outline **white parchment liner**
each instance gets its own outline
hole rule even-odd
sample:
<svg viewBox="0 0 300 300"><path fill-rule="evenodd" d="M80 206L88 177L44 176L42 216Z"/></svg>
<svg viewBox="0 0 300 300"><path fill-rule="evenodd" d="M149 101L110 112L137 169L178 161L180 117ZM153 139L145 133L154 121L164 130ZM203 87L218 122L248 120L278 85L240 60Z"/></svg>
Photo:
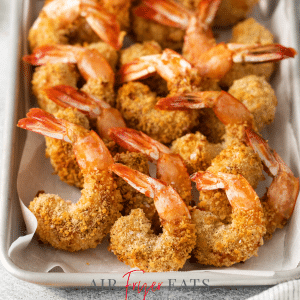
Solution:
<svg viewBox="0 0 300 300"><path fill-rule="evenodd" d="M81 197L79 190L60 181L57 176L53 174L53 170L48 159L45 158L45 146L44 137L34 133L28 132L28 134L19 172L17 186L24 219L27 227L27 235L19 238L12 244L9 250L9 254L14 263L23 269L38 272L47 272L58 265L66 272L116 272L125 274L130 268L117 260L115 256L107 250L108 244L107 239L96 248L73 253L57 250L50 246L39 243L34 235L37 224L36 219L27 207L38 191L42 190L48 193L59 194L63 199L75 202ZM187 262L182 271L204 271L223 272L233 274L238 274L266 276L272 276L275 271L295 269L300 261L300 204L298 200L293 215L288 224L284 229L276 231L272 239L266 242L259 250L258 255L241 264L237 264L229 268L212 268ZM270 146L278 152L297 177L300 175L299 143L290 123L291 110L291 102L298 100L300 95L292 95L292 69L293 59L282 61L271 84L275 90L278 100L275 122L262 132L264 138L268 139ZM280 43L287 46L295 47L290 35L292 29L289 24L289 1L281 1L271 20L262 23L270 29ZM254 17L259 20L259 11Z"/></svg>

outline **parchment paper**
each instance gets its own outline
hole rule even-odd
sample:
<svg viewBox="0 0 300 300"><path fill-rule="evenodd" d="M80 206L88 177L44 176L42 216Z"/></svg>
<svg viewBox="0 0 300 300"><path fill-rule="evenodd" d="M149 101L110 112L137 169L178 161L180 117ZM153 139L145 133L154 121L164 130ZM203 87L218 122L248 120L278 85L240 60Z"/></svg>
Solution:
<svg viewBox="0 0 300 300"><path fill-rule="evenodd" d="M62 198L76 202L80 196L79 190L60 181L58 176L54 175L49 160L45 158L45 146L44 137L34 133L28 132L28 134L19 172L17 186L24 219L27 227L27 235L19 238L10 246L9 253L11 259L22 269L38 272L47 272L58 265L65 272L97 272L126 273L130 268L117 260L115 256L107 250L108 244L107 239L95 249L91 249L74 253L57 250L50 246L39 243L34 235L37 224L36 219L27 207L39 190L43 190L47 193L59 194ZM300 260L300 204L298 200L291 220L284 229L276 231L272 239L259 248L258 257L254 257L241 264L237 264L229 268L213 268L187 262L182 271L197 272L201 271L226 272L224 273L266 276L272 276L275 271L290 270L297 267ZM261 134L268 140L271 147L277 151L298 178L300 172L299 143L296 139L296 135L291 125L291 102L299 100L299 95L292 95L292 70L293 59L282 61L271 84L275 90L278 100L278 105L274 123L266 128ZM262 23L268 27L276 37L278 42L284 45L294 47L290 34L289 16L287 6L289 1L281 1L271 20ZM260 21L258 10L254 17Z"/></svg>

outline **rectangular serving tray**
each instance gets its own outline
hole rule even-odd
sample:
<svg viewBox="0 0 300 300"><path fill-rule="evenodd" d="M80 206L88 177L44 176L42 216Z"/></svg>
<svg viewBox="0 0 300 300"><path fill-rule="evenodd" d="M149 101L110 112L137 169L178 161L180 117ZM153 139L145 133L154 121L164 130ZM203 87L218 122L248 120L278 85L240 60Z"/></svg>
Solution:
<svg viewBox="0 0 300 300"><path fill-rule="evenodd" d="M3 150L1 160L1 168L0 193L1 197L0 206L0 255L1 261L6 270L19 279L29 282L47 286L65 287L70 286L84 286L99 285L103 282L105 286L109 286L110 281L115 286L125 286L128 277L120 273L102 273L100 269L99 273L75 273L51 272L47 273L33 272L22 269L12 261L8 255L8 250L13 241L25 234L25 226L22 216L17 193L16 180L26 136L25 132L16 127L17 121L24 116L28 110L30 99L30 71L21 61L27 41L27 30L31 20L30 13L35 1L25 0L12 0L10 10L10 75L5 102L5 118L3 140ZM150 285L153 281L158 282L163 282L163 286L169 286L170 279L177 279L171 281L173 286L181 286L183 281L191 283L196 279L200 282L204 280L211 286L256 285L272 285L300 277L300 266L292 270L276 272L273 277L257 276L235 275L220 273L213 273L209 271L201 272L194 271L190 272L146 273L141 276L139 272L131 275L131 282L142 280ZM300 134L300 118L299 114L300 92L300 68L299 55L297 55L294 63L292 88L293 89L292 126L295 132L299 148ZM294 1L291 8L293 16L290 20L293 29L292 38L294 45L288 45L296 48L299 54L299 1Z"/></svg>

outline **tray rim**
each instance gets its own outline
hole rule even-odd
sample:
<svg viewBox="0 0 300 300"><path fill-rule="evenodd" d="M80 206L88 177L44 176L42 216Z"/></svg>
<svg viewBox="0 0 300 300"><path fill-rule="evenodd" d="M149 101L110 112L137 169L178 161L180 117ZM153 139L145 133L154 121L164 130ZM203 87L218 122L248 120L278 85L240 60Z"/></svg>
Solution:
<svg viewBox="0 0 300 300"><path fill-rule="evenodd" d="M20 73L19 60L20 62L21 45L20 41L22 29L23 9L26 0L22 0L21 6L19 0L12 0L10 6L10 32L9 41L11 57L10 69L12 76L10 77L5 100L5 115L3 135L3 150L1 160L2 169L0 175L1 175L0 196L2 201L0 201L0 259L3 266L10 274L19 279L28 282L45 286L61 287L74 286L91 286L93 281L97 283L97 281L113 279L118 281L114 287L125 287L126 281L123 277L124 274L116 273L53 273L33 272L21 269L8 257L9 240L12 218L12 201L18 201L18 199L12 199L11 196L14 186L11 172L11 168L15 151L13 137L17 136L16 117L16 110L18 85ZM209 286L242 286L265 285L272 285L291 280L296 279L300 277L300 266L292 270L284 271L276 271L273 276L268 277L262 276L236 275L224 273L215 273L208 271L176 272L177 273L146 273L142 275L145 282L152 282L153 278L157 282L165 281L168 276L171 278L175 275L178 280L173 286L180 286L181 280L186 280L189 278L202 278L209 279ZM299 0L295 0L293 9L294 17L290 20L293 28L298 28L300 22L297 18L299 9ZM295 59L295 73L297 82L300 83L300 63L298 54ZM297 29L292 32L292 39L299 42L296 46L299 54L300 33ZM300 96L300 84L294 84L294 93ZM142 279L136 274L132 274L131 280ZM300 141L300 132L298 132L298 141Z"/></svg>

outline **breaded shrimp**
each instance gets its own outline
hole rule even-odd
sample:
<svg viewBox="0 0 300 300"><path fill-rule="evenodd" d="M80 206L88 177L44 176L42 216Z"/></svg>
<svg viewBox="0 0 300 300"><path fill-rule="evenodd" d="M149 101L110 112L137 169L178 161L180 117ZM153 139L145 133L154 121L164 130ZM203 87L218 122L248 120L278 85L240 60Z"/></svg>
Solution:
<svg viewBox="0 0 300 300"><path fill-rule="evenodd" d="M274 43L274 38L270 31L264 27L252 18L246 20L237 24L233 29L232 33L232 37L229 43L245 44L252 45L257 44L266 45ZM220 84L224 87L229 87L233 84L234 80L242 78L248 75L264 76L268 81L275 68L275 64L271 62L267 62L265 63L256 64L248 63L238 64L234 64L227 74L221 79Z"/></svg>
<svg viewBox="0 0 300 300"><path fill-rule="evenodd" d="M273 122L275 115L276 108L277 104L277 99L274 91L271 86L264 77L259 77L255 75L250 75L235 81L228 91L229 95L230 94L243 103L249 110L252 114L254 118L254 122L256 127L259 131L265 126Z"/></svg>
<svg viewBox="0 0 300 300"><path fill-rule="evenodd" d="M191 252L195 245L196 239L195 226L192 222L188 208L173 188L157 180L119 164L114 164L111 169L135 188L155 199L154 203L163 227L163 233L159 235L155 235L151 229L151 224L141 209L134 209L129 216L119 218L110 231L110 245L109 249L117 256L119 260L133 267L137 267L147 272L157 272L176 271L183 267Z"/></svg>
<svg viewBox="0 0 300 300"><path fill-rule="evenodd" d="M297 200L299 192L299 178L296 178L290 168L286 165L278 154L268 146L267 142L259 136L251 129L247 128L246 132L249 144L260 157L262 160L268 172L273 178L272 182L264 196L261 199L264 211L267 231L265 238L270 239L276 228L283 228L288 220L291 216Z"/></svg>
<svg viewBox="0 0 300 300"><path fill-rule="evenodd" d="M175 113L159 111L153 108L158 100L155 93L151 92L148 87L140 83L129 83L124 85L119 89L117 99L117 106L126 122L129 127L142 131L151 137L163 143L169 143L177 138L190 131L197 123L196 121L198 113L192 112L185 112ZM218 89L216 82L197 76L197 71L191 67L191 65L177 53L169 49L165 49L162 55L155 55L145 56L123 66L119 73L119 82L126 82L151 76L157 72L168 82L168 87L170 94L205 89Z"/></svg>
<svg viewBox="0 0 300 300"><path fill-rule="evenodd" d="M99 4L97 0L53 0L53 1L46 3L30 30L29 37L30 46L32 50L43 45L64 44L68 44L68 35L75 36L72 32L77 26L87 34L84 41L97 41L95 37L91 34L91 30L85 28L89 25L92 29L101 39L109 44L116 49L120 49L122 44L125 33L120 31L120 27L115 16L107 12L105 8ZM84 16L85 22L83 23L80 19L76 25L76 21ZM76 37L74 43L82 42Z"/></svg>
<svg viewBox="0 0 300 300"><path fill-rule="evenodd" d="M196 223L197 235L197 240L195 249L193 250L193 254L201 264L219 266L230 266L236 263L242 262L253 256L257 256L258 249L263 243L263 237L266 231L263 215L263 210L259 198L251 186L244 177L240 175L236 175L221 173L215 174L208 172L198 172L192 176L192 180L197 183L197 189L202 190L224 189L232 208L232 222L229 224L225 224L216 216L213 213L196 209L192 213L192 220Z"/></svg>
<svg viewBox="0 0 300 300"><path fill-rule="evenodd" d="M30 203L29 208L36 217L38 222L37 233L40 239L45 243L49 243L56 248L73 252L90 248L95 248L103 239L108 233L112 225L120 215L121 203L121 196L113 179L112 173L109 168L113 163L113 159L102 141L96 133L62 119L57 119L52 115L39 109L31 109L26 118L19 121L18 126L25 129L67 141L72 143L76 158L84 177L84 187L82 191L80 200L76 204L72 204L61 199L58 195L50 194L40 194Z"/></svg>
<svg viewBox="0 0 300 300"><path fill-rule="evenodd" d="M38 100L39 106L50 113L56 112L60 107L58 106L45 95L45 89L55 85L64 84L75 87L78 76L72 68L73 72L72 74L70 71L70 64L76 64L82 76L86 81L82 89L84 91L100 98L113 106L115 102L114 87L114 73L111 67L106 60L95 48L91 49L78 46L60 45L54 45L50 46L43 46L39 48L36 48L32 55L23 56L23 60L33 65L46 65L39 68L33 78L33 90ZM67 74L61 74L60 69L69 71ZM64 79L64 75L70 75L70 80ZM61 65L63 62L66 66ZM45 79L41 81L40 79Z"/></svg>
<svg viewBox="0 0 300 300"><path fill-rule="evenodd" d="M248 181L252 188L256 188L259 182L264 179L263 172L263 165L258 155L248 146L241 142L239 143L233 143L221 151L211 162L211 165L205 170L214 174L218 174L219 172L237 175L241 175ZM214 191L202 190L199 195L199 201L197 205L201 210L209 211L225 223L231 222L232 212L232 207L228 201L225 192L222 190Z"/></svg>
<svg viewBox="0 0 300 300"><path fill-rule="evenodd" d="M146 135L143 132L128 128L110 128L110 134L111 138L122 147L130 151L144 153L151 162L155 162L157 167L156 172L156 178L168 184L173 187L185 203L188 205L192 199L192 187L188 172L183 160L180 155L172 153L170 149L164 145Z"/></svg>
<svg viewBox="0 0 300 300"><path fill-rule="evenodd" d="M192 14L186 10L182 10L170 0L165 0L157 2L154 0L144 0L144 2L149 9L149 18L154 19L170 26L174 26L187 29L183 49L183 55L192 65L198 69L200 76L218 79L223 78L230 70L234 63L247 63L245 62L258 63L274 61L296 56L296 51L292 48L287 48L281 45L271 43L267 45L257 44L243 44L231 43L227 44L223 43L217 44L208 25L210 24L220 4L220 0L207 0L201 1L198 8L199 12Z"/></svg>

